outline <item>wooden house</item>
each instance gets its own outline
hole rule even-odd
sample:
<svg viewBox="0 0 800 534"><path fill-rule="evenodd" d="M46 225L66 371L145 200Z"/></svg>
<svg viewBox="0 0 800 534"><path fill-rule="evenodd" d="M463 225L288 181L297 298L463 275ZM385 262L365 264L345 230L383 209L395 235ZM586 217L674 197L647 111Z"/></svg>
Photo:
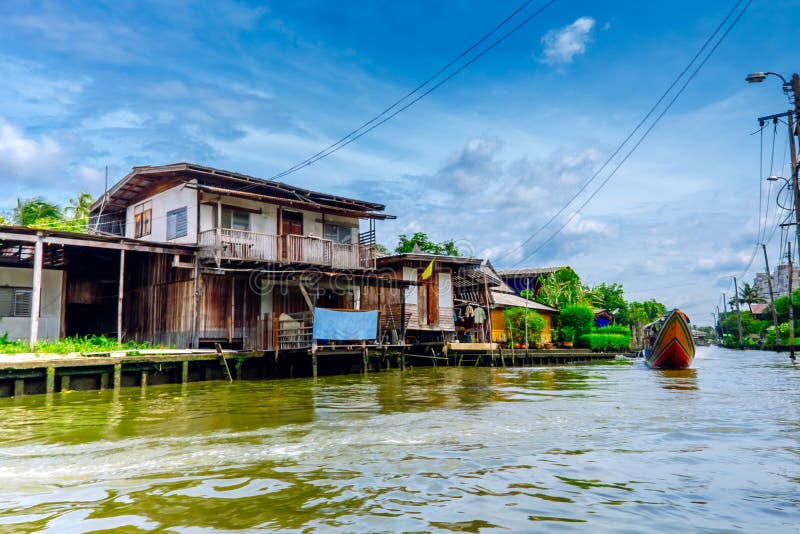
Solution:
<svg viewBox="0 0 800 534"><path fill-rule="evenodd" d="M552 317L559 313L558 309L521 297L505 280L501 272L495 271L489 263L484 267L492 275L499 279L499 283L490 289L491 308L492 342L508 342L507 329L503 314L503 310L514 307L525 308L538 313L545 321L545 327L538 340L528 339L531 345L541 345L552 341Z"/></svg>
<svg viewBox="0 0 800 534"><path fill-rule="evenodd" d="M379 309L381 320L381 329L388 337L389 341L406 340L411 343L420 342L452 341L456 335L456 312L457 308L455 282L466 271L476 271L481 263L480 259L435 255L423 253L406 253L377 258L376 265L379 273L402 284L392 287L385 284L381 287L363 288L361 292L361 309ZM430 276L424 276L430 266Z"/></svg>
<svg viewBox="0 0 800 534"><path fill-rule="evenodd" d="M161 335L161 325L151 323L153 314L164 313L177 318L182 341L190 333L189 347L218 342L245 349L300 349L310 346L314 307L359 309L361 288L388 283L375 272L375 221L391 218L380 204L306 190L291 185L188 163L170 165L136 167L91 206L90 231L97 235L124 237L138 242L189 247L192 253L175 256L167 264L159 256L127 269L128 291L140 291L143 300L127 311L137 319L131 321L126 338L155 341L176 336Z"/></svg>

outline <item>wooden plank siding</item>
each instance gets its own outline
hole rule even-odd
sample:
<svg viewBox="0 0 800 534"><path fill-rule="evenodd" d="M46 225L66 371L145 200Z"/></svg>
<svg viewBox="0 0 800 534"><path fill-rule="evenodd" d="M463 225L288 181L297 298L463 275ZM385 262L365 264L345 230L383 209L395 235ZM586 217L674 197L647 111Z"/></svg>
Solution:
<svg viewBox="0 0 800 534"><path fill-rule="evenodd" d="M126 262L123 307L123 340L132 340L182 348L191 347L194 329L194 287L193 270L176 268L171 265L172 255L128 252Z"/></svg>

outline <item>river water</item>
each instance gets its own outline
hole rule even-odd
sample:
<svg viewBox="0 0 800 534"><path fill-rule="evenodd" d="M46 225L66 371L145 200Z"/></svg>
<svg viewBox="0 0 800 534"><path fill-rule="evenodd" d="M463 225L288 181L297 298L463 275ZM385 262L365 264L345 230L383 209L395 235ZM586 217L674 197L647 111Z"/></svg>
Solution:
<svg viewBox="0 0 800 534"><path fill-rule="evenodd" d="M98 392L78 392L0 400L0 532L82 532L98 530L192 532L243 530L287 531L414 532L644 531L693 530L797 531L800 518L800 370L783 354L700 348L692 370L667 372L647 369L641 362L546 368L424 368L349 376L233 383L215 382Z"/></svg>

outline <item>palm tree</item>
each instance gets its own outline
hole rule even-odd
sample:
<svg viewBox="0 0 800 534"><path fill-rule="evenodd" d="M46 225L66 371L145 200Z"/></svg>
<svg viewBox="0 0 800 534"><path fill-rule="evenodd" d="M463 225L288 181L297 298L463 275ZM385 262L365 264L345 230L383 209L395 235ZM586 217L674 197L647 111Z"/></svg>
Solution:
<svg viewBox="0 0 800 534"><path fill-rule="evenodd" d="M53 221L59 221L63 220L63 215L60 209L57 205L47 202L40 197L24 200L18 199L17 206L14 210L12 216L12 223L18 226L32 226L46 224Z"/></svg>
<svg viewBox="0 0 800 534"><path fill-rule="evenodd" d="M734 297L730 299L729 304L734 307L738 301L739 304L746 304L749 306L756 303L763 303L767 301L759 294L759 288L750 284L745 282L739 290L738 298Z"/></svg>
<svg viewBox="0 0 800 534"><path fill-rule="evenodd" d="M93 202L93 198L91 194L83 191L79 196L69 201L70 205L64 208L64 212L65 218L73 221L87 219L90 213L90 209Z"/></svg>

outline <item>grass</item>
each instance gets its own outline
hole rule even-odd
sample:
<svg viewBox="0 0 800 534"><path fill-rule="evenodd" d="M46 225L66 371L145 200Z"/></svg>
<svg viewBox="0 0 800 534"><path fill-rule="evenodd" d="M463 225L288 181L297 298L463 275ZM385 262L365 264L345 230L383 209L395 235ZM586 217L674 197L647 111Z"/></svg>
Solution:
<svg viewBox="0 0 800 534"><path fill-rule="evenodd" d="M9 354L27 353L31 352L57 354L97 352L105 352L123 350L140 350L158 348L149 343L138 343L131 341L120 344L115 339L104 336L77 336L64 338L56 341L39 341L32 351L24 341L9 341L7 333L0 337L0 353Z"/></svg>

